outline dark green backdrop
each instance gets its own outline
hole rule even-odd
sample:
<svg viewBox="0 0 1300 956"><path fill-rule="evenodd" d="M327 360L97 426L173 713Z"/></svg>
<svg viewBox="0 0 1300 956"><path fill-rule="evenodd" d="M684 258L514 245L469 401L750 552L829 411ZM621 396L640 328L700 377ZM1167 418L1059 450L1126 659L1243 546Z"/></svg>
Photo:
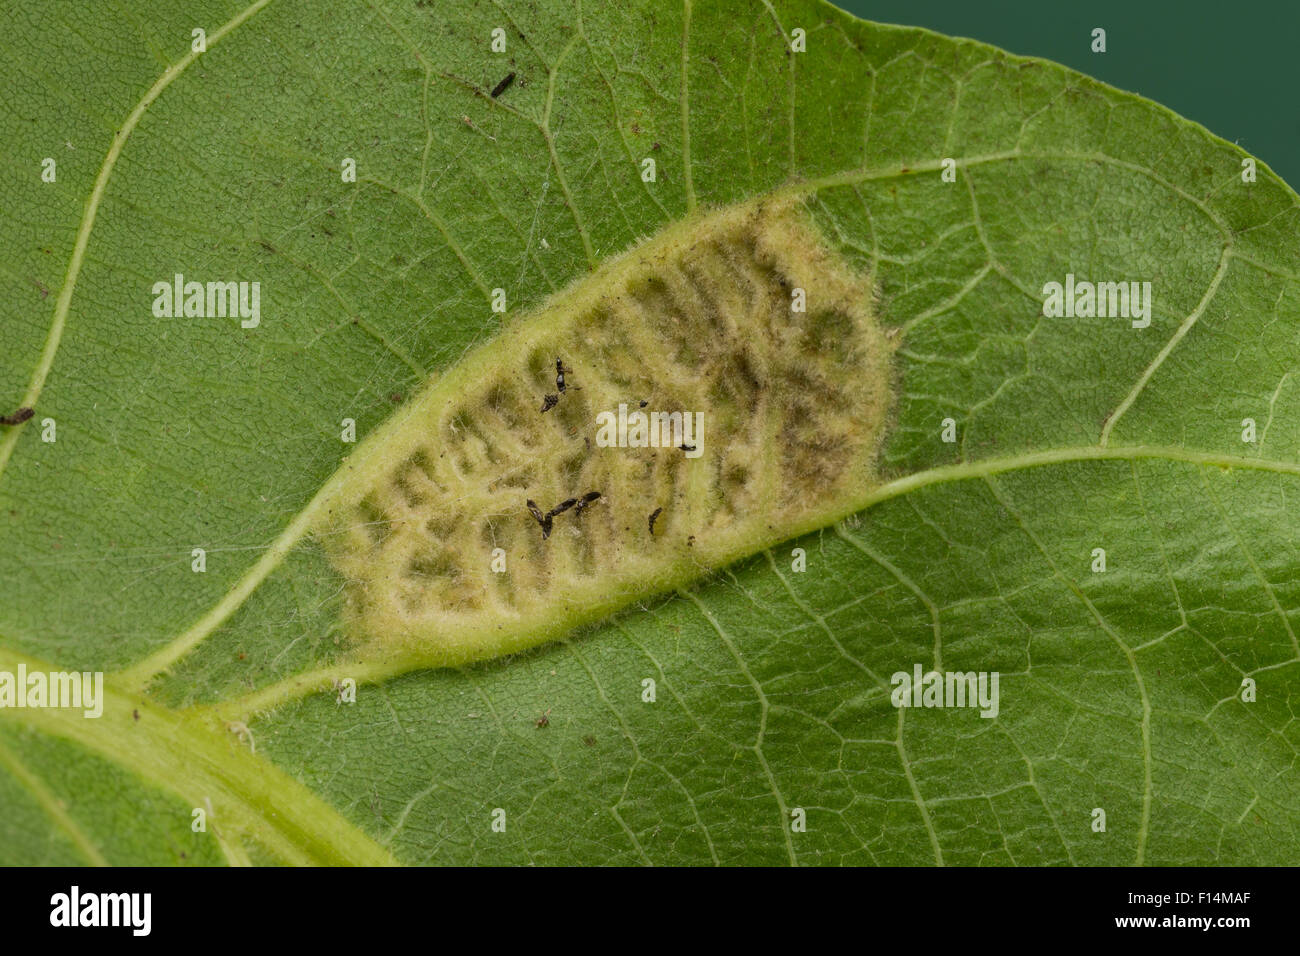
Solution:
<svg viewBox="0 0 1300 956"><path fill-rule="evenodd" d="M1293 0L1224 3L1201 0L1072 0L984 0L835 0L838 6L868 20L926 27L943 33L982 40L1016 53L1052 59L1120 88L1133 91L1165 105L1258 156L1293 187L1300 188L1300 111L1295 100L1300 88L1300 2ZM1091 53L1091 31L1096 26L1107 30L1107 53Z"/></svg>

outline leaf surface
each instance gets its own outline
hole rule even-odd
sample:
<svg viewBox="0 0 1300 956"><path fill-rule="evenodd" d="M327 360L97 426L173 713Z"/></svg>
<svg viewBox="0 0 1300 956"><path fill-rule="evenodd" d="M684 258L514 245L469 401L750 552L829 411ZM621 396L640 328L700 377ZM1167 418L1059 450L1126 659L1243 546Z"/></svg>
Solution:
<svg viewBox="0 0 1300 956"><path fill-rule="evenodd" d="M540 5L526 17L498 4L375 3L322 10L289 0L155 5L148 16L72 3L15 10L1 43L4 241L0 403L35 408L32 421L0 430L0 670L29 665L111 672L103 724L61 711L0 710L0 854L5 862L802 863L1085 864L1284 863L1300 841L1295 709L1300 389L1292 373L1300 315L1297 195L1264 167L1245 184L1240 150L1153 104L1050 64L918 30L864 24L821 4ZM772 195L799 196L825 242L875 284L878 320L897 337L894 408L872 486L849 519L752 555L674 594L641 593L632 608L520 656L398 675L350 658L343 582L309 525L312 504L356 447L338 441L345 417L365 437L500 329L493 289L521 316L642 239L702 211ZM261 281L261 323L153 316L151 287L174 277ZM1042 286L1066 278L1153 283L1151 323L1044 317ZM891 675L922 668L1000 673L1000 713L891 706ZM330 685L353 672L358 703L342 704ZM190 813L208 800L216 826L194 834ZM45 156L57 159L57 182L40 181ZM207 52L191 53L193 28L206 29ZM191 571L192 548L206 549L207 571Z"/></svg>

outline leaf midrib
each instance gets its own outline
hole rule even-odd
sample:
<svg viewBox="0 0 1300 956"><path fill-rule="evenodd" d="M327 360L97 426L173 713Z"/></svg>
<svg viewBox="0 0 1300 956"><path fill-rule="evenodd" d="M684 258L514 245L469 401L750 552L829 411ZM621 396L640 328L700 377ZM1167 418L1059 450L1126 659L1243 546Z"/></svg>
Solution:
<svg viewBox="0 0 1300 956"><path fill-rule="evenodd" d="M1071 446L940 466L916 472L879 484L863 496L845 505L824 527L889 500L932 486L989 477L1034 468L1091 461L1161 460L1203 467L1259 471L1300 477L1300 463L1196 451L1174 446ZM410 670L400 662L346 660L295 674L239 697L227 699L215 705L227 719L250 719L292 701L332 687L338 681L349 676L361 683L378 683ZM113 675L127 687L135 686L140 676L134 666ZM241 579L235 589L240 593L253 591L258 583ZM276 551L282 550L278 541Z"/></svg>
<svg viewBox="0 0 1300 956"><path fill-rule="evenodd" d="M219 829L230 822L238 830L287 863L315 865L395 865L390 853L296 779L255 753L231 731L239 728L202 709L172 710L124 690L113 674L104 680L102 716L89 718L76 708L3 709L0 714L22 720L36 730L66 739L96 752L194 807L203 808L211 799L216 812L208 822L222 846L233 835ZM44 661L4 648L0 652L0 669L14 673L21 664L30 673L58 670Z"/></svg>

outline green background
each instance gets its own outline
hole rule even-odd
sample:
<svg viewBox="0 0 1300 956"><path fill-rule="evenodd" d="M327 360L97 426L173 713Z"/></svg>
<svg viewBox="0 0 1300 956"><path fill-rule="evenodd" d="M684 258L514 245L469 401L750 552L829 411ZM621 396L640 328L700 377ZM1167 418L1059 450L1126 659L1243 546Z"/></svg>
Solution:
<svg viewBox="0 0 1300 956"><path fill-rule="evenodd" d="M1189 2L1152 2L1141 0L1097 0L1069 4L1022 0L972 3L966 0L838 0L837 6L865 19L931 29L987 42L1017 54L1047 58L1160 103L1259 157L1294 187L1300 185L1300 114L1293 95L1300 84L1296 42L1300 35L1300 3L1283 0L1253 4L1228 5L1200 0ZM1107 53L1091 53L1091 31L1095 26L1106 29Z"/></svg>

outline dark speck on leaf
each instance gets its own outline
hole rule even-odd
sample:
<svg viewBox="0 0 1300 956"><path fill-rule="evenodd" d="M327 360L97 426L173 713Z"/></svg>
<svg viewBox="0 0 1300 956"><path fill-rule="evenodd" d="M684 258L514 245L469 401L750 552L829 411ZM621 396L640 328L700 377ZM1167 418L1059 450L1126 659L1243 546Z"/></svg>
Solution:
<svg viewBox="0 0 1300 956"><path fill-rule="evenodd" d="M500 96L513 82L516 75L514 72L510 72L507 76L498 83L492 90L490 95L494 99Z"/></svg>
<svg viewBox="0 0 1300 956"><path fill-rule="evenodd" d="M32 418L34 414L34 410L29 407L22 407L10 415L4 416L0 416L0 425L15 426L23 423Z"/></svg>
<svg viewBox="0 0 1300 956"><path fill-rule="evenodd" d="M543 403L540 410L543 413L547 412L558 403L558 395L548 393L545 395Z"/></svg>

